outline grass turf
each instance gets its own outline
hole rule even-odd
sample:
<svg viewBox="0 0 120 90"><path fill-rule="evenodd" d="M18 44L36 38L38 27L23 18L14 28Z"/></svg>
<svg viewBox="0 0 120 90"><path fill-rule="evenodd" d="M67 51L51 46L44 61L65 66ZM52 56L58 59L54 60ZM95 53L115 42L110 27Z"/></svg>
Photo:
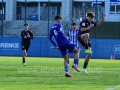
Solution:
<svg viewBox="0 0 120 90"><path fill-rule="evenodd" d="M82 74L84 73L74 71L71 66L72 66L73 61L71 58L70 61L69 70L73 77L71 78L66 77L64 76L63 63L63 59L61 58L43 58L31 57L27 57L27 58L26 62L27 66L22 66L21 61L22 63L21 57L0 57L0 90L107 90L107 88L111 88L116 86L120 86L120 61L118 60L92 59L90 61L87 69L89 74L87 75ZM79 64L79 68L81 69L83 65L84 60L82 59L80 59ZM113 90L120 90L120 88L116 88L118 89L110 89Z"/></svg>

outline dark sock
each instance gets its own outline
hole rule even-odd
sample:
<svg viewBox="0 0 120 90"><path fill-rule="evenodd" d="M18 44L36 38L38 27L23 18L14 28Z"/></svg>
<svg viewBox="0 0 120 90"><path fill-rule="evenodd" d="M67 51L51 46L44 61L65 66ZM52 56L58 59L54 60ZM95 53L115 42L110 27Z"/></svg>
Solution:
<svg viewBox="0 0 120 90"><path fill-rule="evenodd" d="M23 58L23 63L25 63L25 58Z"/></svg>
<svg viewBox="0 0 120 90"><path fill-rule="evenodd" d="M85 49L88 49L88 44L85 44Z"/></svg>
<svg viewBox="0 0 120 90"><path fill-rule="evenodd" d="M86 69L88 64L89 63L84 63L84 64L83 68Z"/></svg>
<svg viewBox="0 0 120 90"><path fill-rule="evenodd" d="M68 59L68 63L69 65L69 61Z"/></svg>
<svg viewBox="0 0 120 90"><path fill-rule="evenodd" d="M77 61L77 65L78 67L78 63Z"/></svg>

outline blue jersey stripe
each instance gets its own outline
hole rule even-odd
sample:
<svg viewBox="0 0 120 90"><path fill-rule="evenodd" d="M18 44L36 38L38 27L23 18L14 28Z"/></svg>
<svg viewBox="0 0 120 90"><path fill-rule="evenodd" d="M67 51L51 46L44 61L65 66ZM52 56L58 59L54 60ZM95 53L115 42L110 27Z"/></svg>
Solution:
<svg viewBox="0 0 120 90"><path fill-rule="evenodd" d="M77 39L77 35L79 31L80 30L74 30L76 31L70 30L68 31L69 35L69 40L73 43L78 47L79 47L79 44Z"/></svg>

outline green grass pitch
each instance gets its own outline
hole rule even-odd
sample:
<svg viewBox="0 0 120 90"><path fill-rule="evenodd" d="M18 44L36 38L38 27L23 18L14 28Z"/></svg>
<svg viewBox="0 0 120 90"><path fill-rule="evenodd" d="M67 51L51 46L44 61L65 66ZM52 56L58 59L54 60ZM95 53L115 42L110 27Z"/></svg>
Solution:
<svg viewBox="0 0 120 90"><path fill-rule="evenodd" d="M97 59L91 59L88 66L88 75L84 75L83 73L74 71L71 66L72 66L73 61L71 57L70 61L69 70L73 77L71 78L66 77L64 76L63 63L63 59L61 58L47 58L31 57L27 57L27 58L26 62L27 66L22 66L22 62L21 57L0 57L0 90L120 90L120 61L118 60ZM83 65L84 59L80 59L79 64L79 68L81 69ZM113 88L114 89L107 89L109 88ZM117 87L116 89L114 88L112 87Z"/></svg>

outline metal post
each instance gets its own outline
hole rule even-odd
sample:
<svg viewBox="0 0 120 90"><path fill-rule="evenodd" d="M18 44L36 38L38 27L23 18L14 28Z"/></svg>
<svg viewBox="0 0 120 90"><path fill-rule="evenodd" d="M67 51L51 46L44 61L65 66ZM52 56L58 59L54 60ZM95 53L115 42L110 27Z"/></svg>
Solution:
<svg viewBox="0 0 120 90"><path fill-rule="evenodd" d="M95 17L96 20L96 24L98 22L97 17L97 0L96 1L96 6L95 11L95 15L96 19ZM95 44L96 44L97 34L97 27L95 27ZM95 45L94 49L95 47L95 52L97 52L96 47L96 45ZM95 57L96 59L96 54Z"/></svg>
<svg viewBox="0 0 120 90"><path fill-rule="evenodd" d="M25 18L24 19L26 24L26 9L27 3L26 5L26 0L25 1Z"/></svg>
<svg viewBox="0 0 120 90"><path fill-rule="evenodd" d="M38 2L38 21L40 21L40 2Z"/></svg>
<svg viewBox="0 0 120 90"><path fill-rule="evenodd" d="M98 18L97 9L97 0L96 0L96 3L95 14L96 19L95 17L96 20L96 24L98 21L97 16ZM96 36L97 32L96 33L97 29L97 26L95 29L95 38L96 40Z"/></svg>
<svg viewBox="0 0 120 90"><path fill-rule="evenodd" d="M3 5L3 3L4 5L3 0L2 1L2 15L1 26L1 35L3 38L3 22L4 18L3 13L4 15L3 11L3 7L4 9Z"/></svg>
<svg viewBox="0 0 120 90"><path fill-rule="evenodd" d="M71 15L72 22L73 24L73 15L74 15L73 11L74 5L74 1L72 0L72 17Z"/></svg>
<svg viewBox="0 0 120 90"><path fill-rule="evenodd" d="M86 18L86 3L84 2L82 2L82 18Z"/></svg>
<svg viewBox="0 0 120 90"><path fill-rule="evenodd" d="M49 19L50 9L50 0L48 0L48 36L49 34L49 23L50 17Z"/></svg>
<svg viewBox="0 0 120 90"><path fill-rule="evenodd" d="M98 18L97 9L98 8L97 5L98 7L97 0L96 1L96 21L98 21Z"/></svg>

